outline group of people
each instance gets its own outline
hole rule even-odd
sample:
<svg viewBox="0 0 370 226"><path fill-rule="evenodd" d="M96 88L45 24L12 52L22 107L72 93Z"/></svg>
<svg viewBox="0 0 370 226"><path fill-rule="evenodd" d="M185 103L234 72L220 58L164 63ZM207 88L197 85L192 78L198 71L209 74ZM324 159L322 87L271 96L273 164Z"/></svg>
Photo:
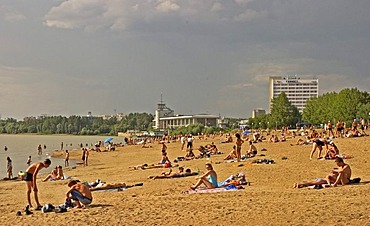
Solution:
<svg viewBox="0 0 370 226"><path fill-rule="evenodd" d="M239 133L238 133L235 134L236 139L234 147L233 145L233 150L223 159L226 160L237 159L237 162L240 162L242 158L242 145L244 142L244 141ZM249 140L248 143L249 145L246 151L245 157L248 158L249 158L253 157L257 155L257 148L254 144L252 140Z"/></svg>
<svg viewBox="0 0 370 226"><path fill-rule="evenodd" d="M41 210L43 206L39 202L38 196L37 175L41 169L48 168L51 164L51 159L47 159L42 162L36 162L30 165L25 172L24 178L22 179L26 182L27 190L27 195L28 207L33 207L31 200L31 194L33 190L36 205L35 210ZM75 200L76 207L80 208L91 203L92 201L92 195L90 189L86 186L79 182L75 180L71 180L68 184L69 189L66 193L66 200ZM45 181L54 176L61 178L63 173L61 167L62 166L58 166L42 181Z"/></svg>

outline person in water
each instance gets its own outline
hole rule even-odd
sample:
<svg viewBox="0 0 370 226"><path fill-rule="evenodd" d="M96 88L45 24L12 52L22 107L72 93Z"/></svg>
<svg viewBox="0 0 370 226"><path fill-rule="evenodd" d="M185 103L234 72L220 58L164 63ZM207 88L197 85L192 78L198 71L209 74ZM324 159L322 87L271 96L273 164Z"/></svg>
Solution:
<svg viewBox="0 0 370 226"><path fill-rule="evenodd" d="M218 186L217 178L217 174L214 170L212 164L208 163L205 166L207 170L207 172L195 178L198 180L196 184L191 186L190 188L194 190L199 186L202 184L204 184L208 189L217 188Z"/></svg>

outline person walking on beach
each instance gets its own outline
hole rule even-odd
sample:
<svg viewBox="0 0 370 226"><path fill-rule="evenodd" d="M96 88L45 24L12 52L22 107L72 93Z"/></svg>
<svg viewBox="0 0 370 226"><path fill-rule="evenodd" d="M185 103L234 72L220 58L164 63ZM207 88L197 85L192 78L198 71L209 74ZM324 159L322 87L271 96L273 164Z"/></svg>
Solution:
<svg viewBox="0 0 370 226"><path fill-rule="evenodd" d="M236 148L237 162L240 162L241 158L241 147L244 142L241 138L239 133L238 133L236 134L235 135L236 139L237 137L236 142Z"/></svg>
<svg viewBox="0 0 370 226"><path fill-rule="evenodd" d="M38 155L42 155L42 148L41 143L38 147Z"/></svg>
<svg viewBox="0 0 370 226"><path fill-rule="evenodd" d="M6 145L4 148L4 151L7 151L8 149L8 147Z"/></svg>
<svg viewBox="0 0 370 226"><path fill-rule="evenodd" d="M12 165L12 161L9 156L8 158L7 156L7 175L8 179L12 179L13 178L12 167L13 169Z"/></svg>
<svg viewBox="0 0 370 226"><path fill-rule="evenodd" d="M43 161L45 162L36 162L31 165L27 168L25 177L24 178L27 188L27 199L29 207L32 207L30 193L31 195L31 193L33 189L35 200L37 205L36 210L41 210L42 207L39 201L38 196L38 190L36 181L38 172L42 169L44 168L48 168L51 164L51 159L47 159Z"/></svg>
<svg viewBox="0 0 370 226"><path fill-rule="evenodd" d="M69 152L67 149L65 152L65 167L68 167L69 165Z"/></svg>

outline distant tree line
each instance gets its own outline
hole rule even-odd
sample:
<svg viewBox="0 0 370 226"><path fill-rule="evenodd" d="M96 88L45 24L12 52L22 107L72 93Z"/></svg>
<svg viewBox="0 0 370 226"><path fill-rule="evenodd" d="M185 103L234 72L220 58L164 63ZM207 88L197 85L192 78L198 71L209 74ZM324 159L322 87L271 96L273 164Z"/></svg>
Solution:
<svg viewBox="0 0 370 226"><path fill-rule="evenodd" d="M314 97L307 101L303 114L300 114L297 108L290 103L285 93L283 92L277 97L272 100L272 108L270 114L260 115L254 118L249 118L249 126L255 128L280 128L283 126L287 126L291 128L304 124L311 125L320 125L326 123L330 120L334 123L339 120L350 126L353 120L362 117L367 121L370 119L370 94L367 92L362 92L355 88L347 88L337 93L333 92L331 93L327 93L318 97Z"/></svg>
<svg viewBox="0 0 370 226"><path fill-rule="evenodd" d="M152 114L144 113L131 113L118 120L115 116L108 119L104 119L100 117L72 116L68 117L60 116L25 117L22 121L17 121L16 119L10 118L4 120L0 120L0 132L7 134L20 134L24 133L47 134L62 134L85 135L116 135L120 132L125 132L128 130L146 130L152 127L153 120L154 118Z"/></svg>

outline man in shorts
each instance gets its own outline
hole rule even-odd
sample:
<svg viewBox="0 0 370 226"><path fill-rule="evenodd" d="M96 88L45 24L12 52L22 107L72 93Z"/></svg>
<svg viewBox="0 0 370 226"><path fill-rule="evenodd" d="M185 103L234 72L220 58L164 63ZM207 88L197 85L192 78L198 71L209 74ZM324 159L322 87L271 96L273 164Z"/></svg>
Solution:
<svg viewBox="0 0 370 226"><path fill-rule="evenodd" d="M37 206L35 210L41 210L42 207L38 199L38 190L36 182L38 172L42 169L44 168L48 168L51 163L51 159L47 159L43 162L36 162L30 165L26 170L24 180L26 181L27 189L27 198L29 207L32 207L30 195L33 189L34 195Z"/></svg>
<svg viewBox="0 0 370 226"><path fill-rule="evenodd" d="M81 208L87 205L91 204L92 200L92 194L89 187L75 180L71 180L68 184L68 187L70 187L70 189L66 194L67 200L71 200L72 199L75 201L76 205L77 208Z"/></svg>

